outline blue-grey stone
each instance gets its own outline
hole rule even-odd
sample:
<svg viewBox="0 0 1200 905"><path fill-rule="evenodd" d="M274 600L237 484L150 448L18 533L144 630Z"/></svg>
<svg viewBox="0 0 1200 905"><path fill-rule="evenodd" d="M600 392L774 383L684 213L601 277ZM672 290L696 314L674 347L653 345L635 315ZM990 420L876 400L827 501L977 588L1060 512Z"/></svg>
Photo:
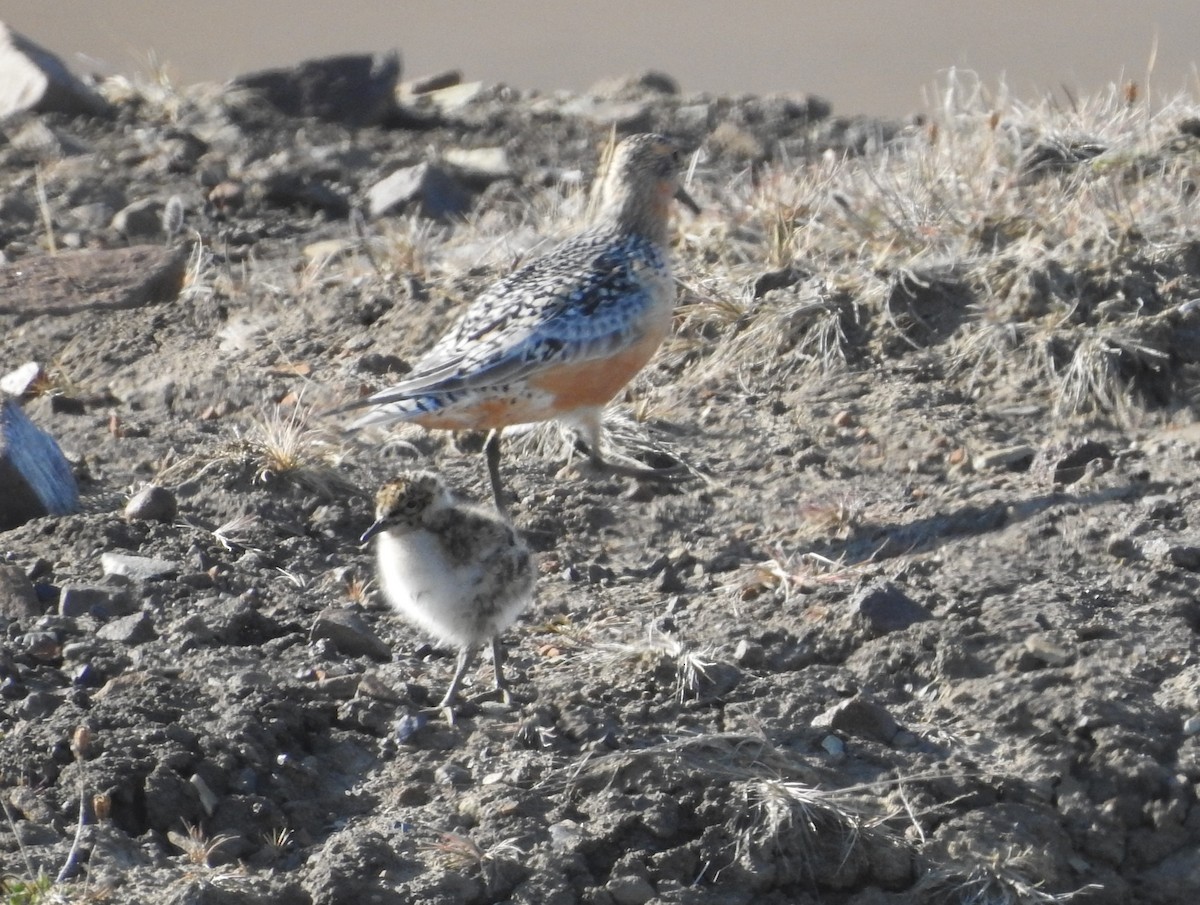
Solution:
<svg viewBox="0 0 1200 905"><path fill-rule="evenodd" d="M64 515L79 511L79 492L71 467L53 437L35 425L13 399L5 398L0 401L0 485L5 491L0 497L0 530L10 529L44 515Z"/></svg>

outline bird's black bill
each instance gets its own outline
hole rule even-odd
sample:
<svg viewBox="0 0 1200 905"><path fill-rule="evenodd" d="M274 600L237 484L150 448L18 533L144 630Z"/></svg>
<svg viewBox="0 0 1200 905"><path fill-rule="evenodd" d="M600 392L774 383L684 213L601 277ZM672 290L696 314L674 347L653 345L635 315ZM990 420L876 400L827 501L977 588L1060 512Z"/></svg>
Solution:
<svg viewBox="0 0 1200 905"><path fill-rule="evenodd" d="M360 536L360 543L364 544L377 534L381 532L384 528L384 524L380 521L376 521Z"/></svg>
<svg viewBox="0 0 1200 905"><path fill-rule="evenodd" d="M699 215L702 211L698 204L681 185L673 196L694 214Z"/></svg>

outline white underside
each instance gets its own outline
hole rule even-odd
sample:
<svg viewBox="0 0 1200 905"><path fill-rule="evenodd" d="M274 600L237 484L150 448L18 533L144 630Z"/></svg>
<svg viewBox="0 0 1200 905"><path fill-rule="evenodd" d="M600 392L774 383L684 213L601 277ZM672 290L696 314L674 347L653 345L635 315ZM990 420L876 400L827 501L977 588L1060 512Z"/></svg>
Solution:
<svg viewBox="0 0 1200 905"><path fill-rule="evenodd" d="M392 531L382 532L377 541L379 573L384 593L389 602L403 617L441 642L461 648L482 645L512 625L530 601L531 589L525 585L503 587L477 563L457 567L448 562L435 538L427 531L419 530L399 535ZM490 604L488 612L482 612L477 602L481 597Z"/></svg>

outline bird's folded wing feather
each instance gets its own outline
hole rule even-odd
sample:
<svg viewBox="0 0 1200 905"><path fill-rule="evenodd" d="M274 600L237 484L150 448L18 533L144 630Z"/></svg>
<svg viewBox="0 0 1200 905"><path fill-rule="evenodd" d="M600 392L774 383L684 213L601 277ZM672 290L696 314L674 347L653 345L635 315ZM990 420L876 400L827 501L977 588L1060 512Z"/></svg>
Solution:
<svg viewBox="0 0 1200 905"><path fill-rule="evenodd" d="M578 263L573 279L563 280L563 254L575 251L568 243L558 249L551 273L544 257L504 279L478 298L442 340L431 349L407 378L345 408L387 404L431 392L451 392L512 382L552 362L579 362L605 356L640 338L639 321L650 301L647 290L635 279L630 255L603 252Z"/></svg>

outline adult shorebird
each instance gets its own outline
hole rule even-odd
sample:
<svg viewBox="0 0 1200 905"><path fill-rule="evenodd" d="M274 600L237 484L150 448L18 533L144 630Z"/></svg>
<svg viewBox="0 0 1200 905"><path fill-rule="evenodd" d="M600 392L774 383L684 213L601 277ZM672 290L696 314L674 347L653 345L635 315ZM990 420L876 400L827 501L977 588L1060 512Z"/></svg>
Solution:
<svg viewBox="0 0 1200 905"><path fill-rule="evenodd" d="M377 570L385 597L399 614L440 641L459 649L455 673L439 707L450 707L466 672L483 643L491 642L496 688L507 696L507 684L502 673L502 648L498 636L514 622L531 601L536 578L527 547L507 520L487 508L455 500L441 479L429 471L406 472L379 488L376 498L376 520L361 537L364 543L377 535Z"/></svg>
<svg viewBox="0 0 1200 905"><path fill-rule="evenodd" d="M491 431L484 448L496 507L505 510L500 472L500 433L505 427L555 419L570 420L582 428L594 468L628 476L657 478L673 472L638 465L606 462L601 449L602 409L649 360L670 330L676 293L667 255L669 210L674 197L696 212L700 210L679 184L681 151L674 142L658 134L635 134L620 142L598 184L595 221L589 228L494 284L477 298L401 382L342 408L373 407L349 427L408 422L435 429Z"/></svg>

